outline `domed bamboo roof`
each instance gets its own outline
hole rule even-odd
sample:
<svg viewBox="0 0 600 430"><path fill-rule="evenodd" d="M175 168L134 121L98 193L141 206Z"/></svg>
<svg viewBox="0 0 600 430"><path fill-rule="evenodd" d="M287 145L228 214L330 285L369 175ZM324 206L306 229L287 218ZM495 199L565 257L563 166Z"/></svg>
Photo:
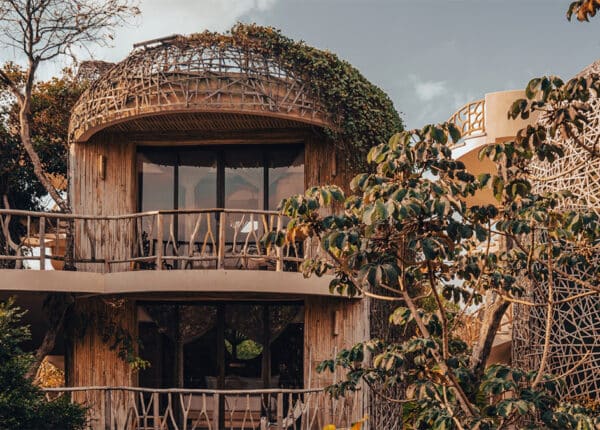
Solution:
<svg viewBox="0 0 600 430"><path fill-rule="evenodd" d="M122 124L117 129L124 130L123 123L133 121L132 127L137 130L150 122L156 125L157 117L170 116L163 119L163 128L178 122L223 120L223 114L232 114L233 122L248 121L258 115L256 127L288 126L295 123L324 127L333 127L331 116L313 95L303 79L273 54L256 44L238 45L232 37L219 39L201 34L186 37L177 35L138 45L126 59L112 67L93 82L73 108L70 125L70 136L72 142L85 141L93 134L108 127Z"/></svg>
<svg viewBox="0 0 600 430"><path fill-rule="evenodd" d="M101 74L84 93L73 109L70 124L70 142L84 142L101 130L125 132L169 132L182 130L198 132L220 130L224 123L234 130L258 129L321 128L331 138L345 148L348 156L361 160L371 147L384 141L403 128L402 120L387 94L367 80L359 71L333 54L287 38L274 28L255 25L238 24L225 34L206 32L185 36L176 35L135 45L134 50L127 58Z"/></svg>

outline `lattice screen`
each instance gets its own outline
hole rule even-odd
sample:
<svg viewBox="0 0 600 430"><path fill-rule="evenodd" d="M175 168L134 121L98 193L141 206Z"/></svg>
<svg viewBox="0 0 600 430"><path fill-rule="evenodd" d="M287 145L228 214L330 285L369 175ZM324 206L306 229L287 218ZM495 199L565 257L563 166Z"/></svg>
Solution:
<svg viewBox="0 0 600 430"><path fill-rule="evenodd" d="M564 391L565 396L600 398L600 297L592 295L570 302L557 305L554 309L554 322L551 333L548 366L547 370L555 375L566 375ZM576 206L592 208L600 214L600 157L592 159L588 153L576 147L572 141L555 140L563 145L565 156L554 162L534 163L531 167L531 172L538 180L534 182L535 192L554 192L569 190L579 199L575 202L571 200L562 202L564 208L572 208ZM515 306L513 336L513 364L535 369L539 363L543 349L546 315L546 307L533 307ZM583 137L586 145L598 148L600 143L600 99L596 98L591 101L592 109ZM558 276L554 286L556 300L584 292L582 288ZM543 287L529 289L529 299L539 303L547 297L547 290ZM592 276L584 268L573 268L572 274L579 278L591 280ZM580 74L600 73L600 60L587 68ZM600 256L596 257L600 265Z"/></svg>

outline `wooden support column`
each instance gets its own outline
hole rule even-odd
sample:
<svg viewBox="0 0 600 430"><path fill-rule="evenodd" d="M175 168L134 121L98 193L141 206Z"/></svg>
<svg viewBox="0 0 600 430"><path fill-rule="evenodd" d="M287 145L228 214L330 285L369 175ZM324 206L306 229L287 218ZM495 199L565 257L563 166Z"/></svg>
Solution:
<svg viewBox="0 0 600 430"><path fill-rule="evenodd" d="M175 356L174 363L175 369L174 369L176 388L183 388L184 384L184 345L182 337L181 322L181 310L179 305L176 305L175 313L175 317L173 322L174 326L175 338Z"/></svg>
<svg viewBox="0 0 600 430"><path fill-rule="evenodd" d="M304 372L305 388L323 388L337 381L342 380L345 376L338 368L334 374L328 372L316 373L316 366L324 360L332 359L337 352L353 346L357 343L369 339L368 299L350 299L343 297L328 297L310 296L305 301L305 321L304 344L305 366ZM365 415L367 403L362 402L353 406L352 418L355 422ZM349 426L351 423L342 423Z"/></svg>
<svg viewBox="0 0 600 430"><path fill-rule="evenodd" d="M262 371L263 385L265 389L270 387L271 377L271 362L270 339L270 309L269 305L263 305L263 343L262 366Z"/></svg>
<svg viewBox="0 0 600 430"><path fill-rule="evenodd" d="M217 355L218 377L218 388L223 390L225 383L225 336L224 332L225 324L225 305L221 303L217 305ZM217 428L221 429L225 429L225 407L224 396L217 397L218 402L217 406L218 414L218 420L219 424Z"/></svg>
<svg viewBox="0 0 600 430"><path fill-rule="evenodd" d="M72 353L73 361L70 382L74 387L97 386L137 386L137 376L126 361L119 356L119 348L111 348L114 339L104 340L104 335L106 327L114 325L128 331L133 338L137 338L137 324L136 303L131 300L113 300L106 298L93 297L85 299L77 299L74 306L74 311L84 319L92 323L85 327L73 327L74 337L72 344ZM88 402L91 407L90 412L90 421L92 430L106 430L111 423L106 420L117 421L122 420L127 413L128 398L124 397L131 393L113 392L105 396L105 392L98 391L91 394L75 393L74 400L80 402Z"/></svg>

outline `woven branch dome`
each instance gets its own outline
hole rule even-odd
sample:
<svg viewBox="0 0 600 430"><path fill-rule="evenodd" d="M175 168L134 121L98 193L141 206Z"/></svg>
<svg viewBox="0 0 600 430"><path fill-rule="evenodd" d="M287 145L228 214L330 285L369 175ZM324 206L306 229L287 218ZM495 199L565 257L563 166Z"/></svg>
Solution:
<svg viewBox="0 0 600 430"><path fill-rule="evenodd" d="M298 123L330 128L334 128L332 116L313 95L301 76L264 46L254 41L240 46L233 37L212 33L203 33L187 37L175 36L156 41L152 44L136 48L126 59L112 67L89 86L73 109L70 124L70 138L72 142L84 142L97 132L112 125L139 118L166 114L229 113L246 117L252 115L292 121Z"/></svg>
<svg viewBox="0 0 600 430"><path fill-rule="evenodd" d="M600 299L593 295L554 306L547 370L556 375L565 375L564 394L568 397L585 397L600 400ZM600 214L600 158L590 156L588 152L576 146L573 141L565 141L556 136L553 143L562 145L564 156L550 163L537 161L530 165L535 193L556 193L569 190L576 198L561 202L563 209L592 209ZM532 307L517 305L514 310L513 347L513 358L516 365L537 369L541 359L545 340L546 306ZM582 136L587 147L596 147L600 141L600 98L594 98L589 101L592 107ZM554 289L555 301L588 291L561 276L555 276ZM531 302L544 303L547 296L546 286L542 285L535 287L529 285L527 297ZM593 269L576 266L570 269L570 274L578 279L594 281L597 272ZM583 69L579 76L585 76L592 73L600 73L600 60ZM600 256L596 256L596 261L600 261Z"/></svg>

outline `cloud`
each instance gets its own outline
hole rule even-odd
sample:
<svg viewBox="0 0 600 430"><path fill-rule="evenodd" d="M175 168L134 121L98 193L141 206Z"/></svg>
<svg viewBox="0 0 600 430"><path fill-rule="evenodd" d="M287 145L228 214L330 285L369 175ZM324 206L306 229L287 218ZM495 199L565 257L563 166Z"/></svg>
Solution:
<svg viewBox="0 0 600 430"><path fill-rule="evenodd" d="M134 43L175 34L186 34L200 32L205 30L218 31L225 31L246 15L253 12L264 12L275 6L279 0L140 0L141 17L136 24L118 30L111 48L97 48L93 54L94 58L112 61L118 61L124 58L130 51Z"/></svg>
<svg viewBox="0 0 600 430"><path fill-rule="evenodd" d="M430 101L447 93L448 90L446 81L415 81L414 86L417 96L420 100L425 102Z"/></svg>

